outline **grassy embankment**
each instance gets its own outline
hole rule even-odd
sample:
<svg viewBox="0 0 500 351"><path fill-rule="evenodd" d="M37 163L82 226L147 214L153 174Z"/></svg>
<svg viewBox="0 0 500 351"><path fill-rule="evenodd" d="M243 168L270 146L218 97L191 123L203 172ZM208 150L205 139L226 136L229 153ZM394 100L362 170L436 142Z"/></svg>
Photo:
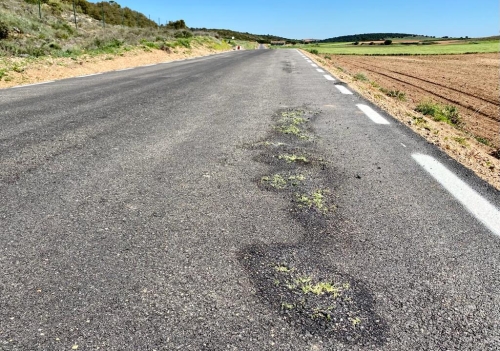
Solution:
<svg viewBox="0 0 500 351"><path fill-rule="evenodd" d="M0 81L8 82L35 64L49 60L50 62L71 59L76 61L87 57L109 59L111 57L122 56L129 52L138 52L142 53L161 50L167 54L183 54L190 55L192 50L198 52L202 49L208 52L230 50L235 44L247 48L253 48L256 44L243 41L232 43L220 38L216 32L192 31L188 28L177 29L164 26L149 25L144 27L131 27L124 25L110 25L90 16L77 12L77 29L74 21L72 4L66 1L56 0L42 1L41 11L42 15L40 19L38 5L24 0L2 0L0 7Z"/></svg>

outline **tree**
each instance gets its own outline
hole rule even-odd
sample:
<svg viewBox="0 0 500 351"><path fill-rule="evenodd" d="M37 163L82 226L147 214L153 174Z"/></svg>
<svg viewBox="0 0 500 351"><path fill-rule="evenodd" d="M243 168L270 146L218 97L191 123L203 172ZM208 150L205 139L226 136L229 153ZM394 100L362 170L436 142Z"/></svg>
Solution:
<svg viewBox="0 0 500 351"><path fill-rule="evenodd" d="M392 44L392 40L385 40L384 43L384 45L391 45Z"/></svg>
<svg viewBox="0 0 500 351"><path fill-rule="evenodd" d="M178 30L183 29L188 29L188 28L184 20L180 19L182 20L173 21L175 22L170 21L168 22L167 27L169 29L174 29Z"/></svg>

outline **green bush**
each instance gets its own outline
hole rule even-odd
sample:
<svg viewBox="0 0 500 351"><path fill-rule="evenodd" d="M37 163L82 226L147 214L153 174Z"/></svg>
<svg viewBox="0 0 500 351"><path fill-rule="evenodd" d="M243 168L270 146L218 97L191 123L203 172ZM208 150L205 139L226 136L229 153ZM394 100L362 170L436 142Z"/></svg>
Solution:
<svg viewBox="0 0 500 351"><path fill-rule="evenodd" d="M357 73L354 77L355 80L362 81L366 81L368 80L366 76L362 73Z"/></svg>
<svg viewBox="0 0 500 351"><path fill-rule="evenodd" d="M314 49L309 50L310 53L316 55L320 54L319 53L318 50Z"/></svg>
<svg viewBox="0 0 500 351"><path fill-rule="evenodd" d="M389 90L382 87L378 88L385 94L390 97L392 97L396 98L401 101L406 101L406 93L398 90Z"/></svg>
<svg viewBox="0 0 500 351"><path fill-rule="evenodd" d="M384 45L391 45L392 44L392 40L385 40L384 43Z"/></svg>
<svg viewBox="0 0 500 351"><path fill-rule="evenodd" d="M421 102L415 109L416 111L428 116L432 116L435 121L439 121L447 123L456 126L460 126L462 123L458 110L455 106L447 105L441 105L436 103L428 102Z"/></svg>
<svg viewBox="0 0 500 351"><path fill-rule="evenodd" d="M183 31L177 31L174 35L175 38L189 38L193 37L193 33L191 31L185 30L181 30Z"/></svg>

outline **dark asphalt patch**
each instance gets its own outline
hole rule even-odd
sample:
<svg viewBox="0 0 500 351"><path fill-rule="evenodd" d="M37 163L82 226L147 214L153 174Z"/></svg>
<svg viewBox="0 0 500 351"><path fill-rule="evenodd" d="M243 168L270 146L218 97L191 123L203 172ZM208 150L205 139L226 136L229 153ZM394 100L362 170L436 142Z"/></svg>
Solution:
<svg viewBox="0 0 500 351"><path fill-rule="evenodd" d="M249 149L262 151L253 160L268 165L268 173L255 178L256 185L263 191L270 191L288 198L290 202L289 213L291 219L301 224L306 230L306 234L300 242L294 245L251 245L240 252L239 257L256 289L261 300L306 337L310 336L334 339L345 344L378 345L384 344L388 330L387 324L374 311L374 300L370 291L362 282L339 271L336 267L324 263L316 247L328 245L334 240L335 230L335 188L338 178L328 163L319 154L315 146L316 137L310 121L320 114L303 108L279 110L274 116L275 124L266 138L248 147Z"/></svg>
<svg viewBox="0 0 500 351"><path fill-rule="evenodd" d="M361 282L349 276L338 271L335 267L329 266L322 261L319 254L312 247L302 244L289 246L278 244L273 246L253 245L240 252L240 261L247 271L262 301L278 312L284 320L307 336L327 338L331 338L347 344L374 345L381 346L385 341L389 326L374 312L374 300L367 287Z"/></svg>

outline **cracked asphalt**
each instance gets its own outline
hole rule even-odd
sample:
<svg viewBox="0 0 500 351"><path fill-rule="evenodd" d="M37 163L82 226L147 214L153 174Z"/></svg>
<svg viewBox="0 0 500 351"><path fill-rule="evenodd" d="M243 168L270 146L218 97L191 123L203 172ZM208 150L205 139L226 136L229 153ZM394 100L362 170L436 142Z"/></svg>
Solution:
<svg viewBox="0 0 500 351"><path fill-rule="evenodd" d="M372 106L358 95L344 95L295 50L256 50L225 53L208 57L0 91L0 350L461 350L500 350L500 240L411 158L416 153L432 156L498 209L500 193L395 120L373 106L390 124L376 125L355 106L359 103ZM305 119L296 124L311 138L295 138L276 130L284 111L303 111ZM261 182L276 174L301 180L277 190ZM326 212L315 202L299 202L301 195L311 196L320 190L330 207ZM308 155L311 164L285 163L283 154Z"/></svg>

